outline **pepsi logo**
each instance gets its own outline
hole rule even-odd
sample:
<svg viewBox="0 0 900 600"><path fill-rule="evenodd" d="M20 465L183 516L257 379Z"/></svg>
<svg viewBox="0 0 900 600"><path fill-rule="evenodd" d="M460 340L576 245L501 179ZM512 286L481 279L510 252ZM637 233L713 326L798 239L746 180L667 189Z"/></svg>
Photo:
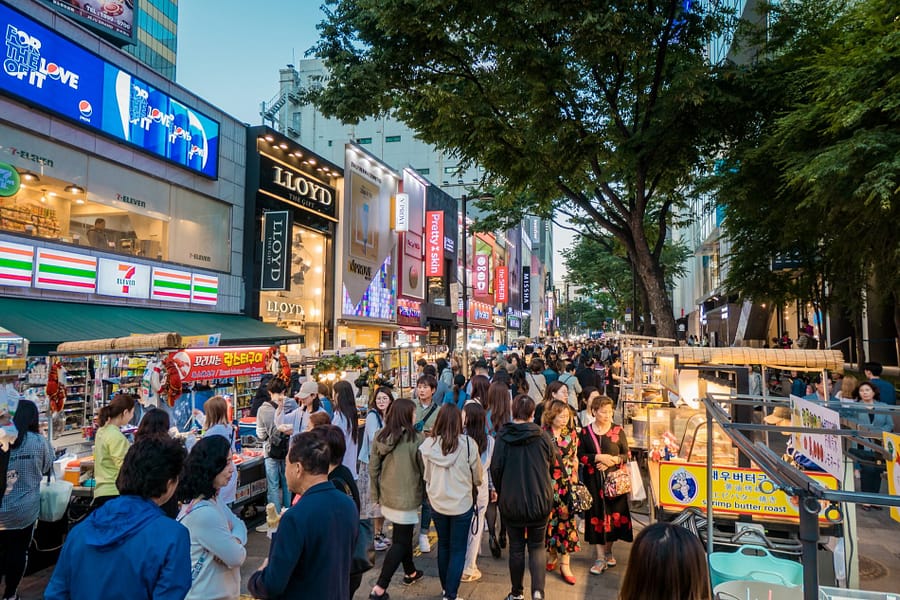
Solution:
<svg viewBox="0 0 900 600"><path fill-rule="evenodd" d="M157 108L152 108L149 115L151 119L157 121L161 118L162 114L162 112Z"/></svg>
<svg viewBox="0 0 900 600"><path fill-rule="evenodd" d="M44 69L45 73L50 77L57 80L60 76L60 67L55 63L47 63Z"/></svg>
<svg viewBox="0 0 900 600"><path fill-rule="evenodd" d="M78 107L79 111L82 116L87 118L92 116L92 106L90 102L86 100L80 100Z"/></svg>

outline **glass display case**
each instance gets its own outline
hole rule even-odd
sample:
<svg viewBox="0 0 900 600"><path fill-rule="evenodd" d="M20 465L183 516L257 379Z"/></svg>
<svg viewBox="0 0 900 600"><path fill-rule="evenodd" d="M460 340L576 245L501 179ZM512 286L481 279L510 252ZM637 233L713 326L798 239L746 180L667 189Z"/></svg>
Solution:
<svg viewBox="0 0 900 600"><path fill-rule="evenodd" d="M648 409L648 448L651 460L666 460L705 464L707 460L707 438L706 415L704 409L683 405L675 408L657 407ZM719 466L738 466L738 450L717 423L713 425L713 464Z"/></svg>

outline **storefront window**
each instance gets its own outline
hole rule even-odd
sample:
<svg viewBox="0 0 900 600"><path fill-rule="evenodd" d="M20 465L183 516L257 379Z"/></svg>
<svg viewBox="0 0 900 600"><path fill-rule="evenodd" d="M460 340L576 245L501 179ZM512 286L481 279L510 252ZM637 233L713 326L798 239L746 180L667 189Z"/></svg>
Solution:
<svg viewBox="0 0 900 600"><path fill-rule="evenodd" d="M323 332L323 318L325 298L325 272L326 268L325 249L326 238L321 234L294 224L292 232L291 267L288 290L260 292L260 315L263 320L303 335L301 346L317 353L321 348Z"/></svg>

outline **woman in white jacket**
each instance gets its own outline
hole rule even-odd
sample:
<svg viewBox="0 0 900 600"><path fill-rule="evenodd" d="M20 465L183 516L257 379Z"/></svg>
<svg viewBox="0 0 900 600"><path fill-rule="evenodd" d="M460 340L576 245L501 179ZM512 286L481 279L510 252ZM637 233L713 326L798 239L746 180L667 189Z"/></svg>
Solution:
<svg viewBox="0 0 900 600"><path fill-rule="evenodd" d="M494 438L488 435L487 414L484 408L478 402L472 402L465 405L462 412L464 432L477 444L482 468L485 475L478 487L477 500L475 508L475 522L469 531L464 568L461 581L470 582L479 580L482 575L477 566L477 558L485 523L486 510L489 502L489 470L495 442Z"/></svg>
<svg viewBox="0 0 900 600"><path fill-rule="evenodd" d="M179 497L184 503L177 519L190 531L191 547L191 570L192 586L185 600L237 600L240 595L241 574L240 569L246 558L247 529L244 524L219 497L219 491L227 486L234 470L230 443L223 436L213 435L201 439L195 444L187 458L178 491Z"/></svg>
<svg viewBox="0 0 900 600"><path fill-rule="evenodd" d="M483 481L483 468L477 443L462 432L462 420L459 408L455 404L449 403L441 406L430 437L423 442L419 449L424 463L424 478L438 536L438 561L439 575L443 590L443 597L448 600L456 600L465 562L469 531L473 525L474 509L476 502L474 491Z"/></svg>

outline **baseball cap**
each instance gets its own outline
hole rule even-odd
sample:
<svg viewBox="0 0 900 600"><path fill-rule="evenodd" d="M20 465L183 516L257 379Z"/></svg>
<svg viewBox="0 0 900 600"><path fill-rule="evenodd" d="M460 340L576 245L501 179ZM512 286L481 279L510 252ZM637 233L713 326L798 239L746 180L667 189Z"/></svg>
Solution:
<svg viewBox="0 0 900 600"><path fill-rule="evenodd" d="M305 381L301 386L296 396L305 397L318 394L318 386L317 382L313 381Z"/></svg>

